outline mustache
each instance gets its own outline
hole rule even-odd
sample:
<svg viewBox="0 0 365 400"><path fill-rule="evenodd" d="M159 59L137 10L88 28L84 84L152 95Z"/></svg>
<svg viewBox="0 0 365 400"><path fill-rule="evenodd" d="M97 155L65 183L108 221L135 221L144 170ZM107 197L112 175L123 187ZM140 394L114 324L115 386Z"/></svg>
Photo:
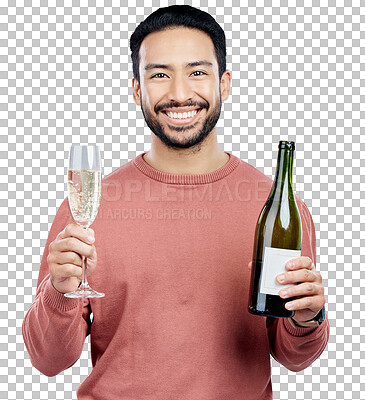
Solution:
<svg viewBox="0 0 365 400"><path fill-rule="evenodd" d="M204 108L208 109L210 107L209 106L208 102L204 101L195 102L193 101L189 101L181 103L173 101L172 101L168 103L160 104L156 105L154 108L155 113L157 113L162 110L165 109L169 108L186 107L196 107L204 109Z"/></svg>

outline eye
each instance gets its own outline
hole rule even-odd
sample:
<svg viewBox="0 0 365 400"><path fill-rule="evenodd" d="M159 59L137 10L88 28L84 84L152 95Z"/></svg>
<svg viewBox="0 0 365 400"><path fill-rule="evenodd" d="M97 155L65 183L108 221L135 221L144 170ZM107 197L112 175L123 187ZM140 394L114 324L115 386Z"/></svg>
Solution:
<svg viewBox="0 0 365 400"><path fill-rule="evenodd" d="M163 73L158 73L154 75L150 78L163 78L167 77L167 75Z"/></svg>
<svg viewBox="0 0 365 400"><path fill-rule="evenodd" d="M202 71L195 71L191 74L194 76L200 76L205 75L207 74Z"/></svg>

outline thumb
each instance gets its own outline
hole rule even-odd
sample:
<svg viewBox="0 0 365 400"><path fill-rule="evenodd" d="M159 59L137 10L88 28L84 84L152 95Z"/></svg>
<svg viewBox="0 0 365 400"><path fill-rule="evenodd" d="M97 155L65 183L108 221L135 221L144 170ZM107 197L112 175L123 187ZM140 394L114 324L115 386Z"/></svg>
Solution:
<svg viewBox="0 0 365 400"><path fill-rule="evenodd" d="M97 262L97 255L95 247L92 256L87 258L87 269L89 272L90 273L95 269Z"/></svg>

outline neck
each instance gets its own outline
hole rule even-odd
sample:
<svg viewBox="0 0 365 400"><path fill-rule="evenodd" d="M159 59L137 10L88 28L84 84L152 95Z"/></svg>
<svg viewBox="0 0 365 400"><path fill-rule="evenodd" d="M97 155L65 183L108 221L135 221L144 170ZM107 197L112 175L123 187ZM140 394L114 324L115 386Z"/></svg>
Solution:
<svg viewBox="0 0 365 400"><path fill-rule="evenodd" d="M293 151L285 149L279 149L277 164L276 173L274 183L270 195L274 200L281 200L284 192L284 197L293 197L292 179L293 161Z"/></svg>
<svg viewBox="0 0 365 400"><path fill-rule="evenodd" d="M152 143L151 148L143 157L146 162L152 167L160 171L173 174L202 174L215 171L225 165L229 159L229 155L220 148L217 141L216 130L214 129L201 144L188 149L173 149L166 146L156 135L152 134Z"/></svg>

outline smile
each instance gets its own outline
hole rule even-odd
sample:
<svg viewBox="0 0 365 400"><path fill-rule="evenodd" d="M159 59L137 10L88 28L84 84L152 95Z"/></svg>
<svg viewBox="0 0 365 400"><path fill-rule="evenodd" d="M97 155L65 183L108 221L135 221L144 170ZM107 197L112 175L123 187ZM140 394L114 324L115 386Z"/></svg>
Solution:
<svg viewBox="0 0 365 400"><path fill-rule="evenodd" d="M163 113L167 118L167 119L171 124L171 122L177 125L189 124L195 120L200 113L202 109L198 108L200 109L195 109L187 111L181 112L179 112L164 110Z"/></svg>
<svg viewBox="0 0 365 400"><path fill-rule="evenodd" d="M194 111L181 113L172 112L168 112L166 113L170 118L179 119L184 119L193 117L197 114L197 110L192 110Z"/></svg>

